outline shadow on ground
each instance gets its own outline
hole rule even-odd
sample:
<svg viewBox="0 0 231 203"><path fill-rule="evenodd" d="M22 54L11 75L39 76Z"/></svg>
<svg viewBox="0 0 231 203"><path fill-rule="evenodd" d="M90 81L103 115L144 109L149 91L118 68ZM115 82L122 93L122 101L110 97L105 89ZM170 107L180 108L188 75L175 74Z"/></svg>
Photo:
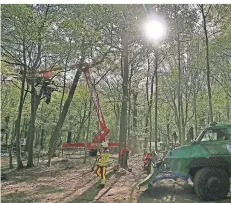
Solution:
<svg viewBox="0 0 231 203"><path fill-rule="evenodd" d="M172 184L172 186L168 185L157 185L155 186L151 189L144 191L138 198L137 203L168 203L170 202L175 203L204 203L204 202L199 200L197 196L194 194L192 186L191 186L187 184L181 184L175 183L177 184ZM207 203L229 203L231 202L231 198L229 197L225 200L218 201L212 202L205 202Z"/></svg>
<svg viewBox="0 0 231 203"><path fill-rule="evenodd" d="M80 196L79 195L77 199L70 201L70 203L87 203L92 202L97 195L101 189L99 188L97 188L97 184L99 183L97 183L92 186L85 192L81 195ZM102 202L97 202L100 203Z"/></svg>
<svg viewBox="0 0 231 203"><path fill-rule="evenodd" d="M97 203L105 203L101 201L95 201L94 200L97 195L100 191L102 189L98 188L97 189L97 185L100 183L98 181L97 183L93 185L83 193L75 199L69 202L72 203L88 203L92 202ZM109 179L113 174L113 172L109 172L107 175L107 179Z"/></svg>

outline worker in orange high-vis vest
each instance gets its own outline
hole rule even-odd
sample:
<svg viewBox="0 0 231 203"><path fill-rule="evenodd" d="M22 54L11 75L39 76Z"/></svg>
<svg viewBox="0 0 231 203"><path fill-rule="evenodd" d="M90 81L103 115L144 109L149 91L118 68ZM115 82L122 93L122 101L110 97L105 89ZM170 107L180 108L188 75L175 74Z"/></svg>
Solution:
<svg viewBox="0 0 231 203"><path fill-rule="evenodd" d="M110 154L108 149L108 145L107 142L102 142L101 147L102 147L99 152L97 156L96 165L97 167L96 172L97 176L101 177L101 182L99 186L97 187L102 188L105 186L106 180L106 167L108 166L109 162Z"/></svg>

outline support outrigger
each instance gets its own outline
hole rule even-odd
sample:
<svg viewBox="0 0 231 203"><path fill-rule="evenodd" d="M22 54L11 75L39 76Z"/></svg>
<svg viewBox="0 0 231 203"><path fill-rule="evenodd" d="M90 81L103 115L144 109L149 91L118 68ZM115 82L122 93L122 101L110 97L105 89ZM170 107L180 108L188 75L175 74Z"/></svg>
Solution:
<svg viewBox="0 0 231 203"><path fill-rule="evenodd" d="M139 189L141 188L139 187L146 186L147 184L148 188L152 188L152 185L157 182L161 180L168 179L175 179L173 180L179 179L179 178L184 180L187 181L189 177L188 175L181 174L177 174L170 172L172 171L166 170L166 169L164 160L162 160L160 164L160 161L154 163L152 160L151 163L150 167L151 167L150 171L151 171L149 175L142 181L137 185L137 188ZM159 164L159 168L158 166Z"/></svg>

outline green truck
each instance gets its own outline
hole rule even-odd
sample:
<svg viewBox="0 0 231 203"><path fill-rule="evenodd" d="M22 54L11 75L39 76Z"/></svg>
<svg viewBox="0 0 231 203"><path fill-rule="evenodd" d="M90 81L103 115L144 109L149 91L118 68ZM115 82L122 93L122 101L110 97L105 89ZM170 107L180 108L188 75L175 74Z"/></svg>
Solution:
<svg viewBox="0 0 231 203"><path fill-rule="evenodd" d="M181 146L177 148L168 151L168 152L160 167L155 163L152 164L151 172L143 181L138 184L138 187L147 185L151 188L153 183L163 179L174 179L181 178L187 181L190 178L193 183L195 192L201 200L213 200L224 199L228 194L230 190L231 166L231 123L213 123L203 130L196 139L191 142L190 144ZM171 170L167 174L163 167L164 165Z"/></svg>

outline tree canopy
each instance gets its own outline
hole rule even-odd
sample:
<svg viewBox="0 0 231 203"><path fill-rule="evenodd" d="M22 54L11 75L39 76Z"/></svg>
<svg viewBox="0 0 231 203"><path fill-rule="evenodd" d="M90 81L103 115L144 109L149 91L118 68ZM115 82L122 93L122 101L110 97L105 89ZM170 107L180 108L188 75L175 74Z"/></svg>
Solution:
<svg viewBox="0 0 231 203"><path fill-rule="evenodd" d="M190 127L194 127L196 133L211 121L230 122L231 88L231 27L230 23L231 7L227 5L145 5L145 10L143 5L50 5L1 5L1 48L2 52L1 63L1 95L1 112L2 127L8 126L8 139L13 141L16 135L18 143L21 138L28 138L28 151L32 154L28 158L28 166L33 166L33 151L38 147L42 129L45 133L44 142L46 150L50 149L50 153L59 145L66 142L68 132L72 133L74 142L92 141L92 135L97 129L97 118L91 107L91 97L85 80L82 74L82 65L77 69L72 66L77 63L81 65L85 62L94 64L90 70L94 83L99 95L101 107L111 132L109 136L111 140L122 142L121 146L131 144L129 139L148 139L157 142L173 142L172 134L176 132L179 142L183 144L187 141L187 132ZM167 29L166 36L157 43L150 42L145 35L143 27L144 22L157 16L165 22ZM43 70L53 70L51 79L47 81L41 76ZM43 91L46 81L52 91L49 101ZM18 145L18 155L21 153ZM89 137L87 131L89 123Z"/></svg>

